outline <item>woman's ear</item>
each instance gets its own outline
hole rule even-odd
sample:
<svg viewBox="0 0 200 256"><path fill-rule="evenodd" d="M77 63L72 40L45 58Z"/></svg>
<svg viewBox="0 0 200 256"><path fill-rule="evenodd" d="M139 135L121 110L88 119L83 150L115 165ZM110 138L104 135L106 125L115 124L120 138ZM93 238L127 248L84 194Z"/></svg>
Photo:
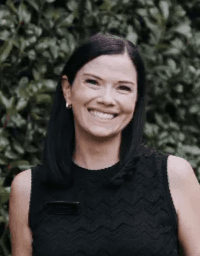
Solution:
<svg viewBox="0 0 200 256"><path fill-rule="evenodd" d="M61 79L61 84L63 92L64 97L66 102L69 104L71 104L71 85L69 84L68 77L65 75L63 75Z"/></svg>

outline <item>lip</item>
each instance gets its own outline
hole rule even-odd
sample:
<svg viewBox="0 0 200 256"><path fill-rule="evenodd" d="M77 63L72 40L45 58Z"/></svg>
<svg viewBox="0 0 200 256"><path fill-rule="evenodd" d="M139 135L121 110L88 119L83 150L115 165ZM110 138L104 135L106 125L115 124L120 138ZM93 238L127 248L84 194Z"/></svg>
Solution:
<svg viewBox="0 0 200 256"><path fill-rule="evenodd" d="M89 113L91 110L101 112L106 114L110 114L114 115L114 119L117 115L118 117L118 114L113 112L108 112L110 111L106 112L101 110L93 109L88 109Z"/></svg>

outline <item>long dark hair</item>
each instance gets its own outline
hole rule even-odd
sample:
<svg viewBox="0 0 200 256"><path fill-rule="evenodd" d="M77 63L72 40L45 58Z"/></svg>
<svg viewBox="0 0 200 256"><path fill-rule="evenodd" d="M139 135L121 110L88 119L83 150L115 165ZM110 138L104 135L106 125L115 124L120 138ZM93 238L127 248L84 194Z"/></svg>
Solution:
<svg viewBox="0 0 200 256"><path fill-rule="evenodd" d="M73 181L71 169L72 167L72 156L75 144L75 134L74 119L72 109L66 109L66 102L64 98L61 83L62 75L67 75L70 84L72 87L77 72L88 62L102 55L110 55L123 54L126 48L129 56L131 59L137 71L138 91L137 100L133 117L129 124L123 129L120 150L120 163L119 172L106 184L113 186L122 184L125 177L129 177L132 175L134 167L140 155L139 152L139 148L142 144L143 131L146 119L146 114L145 110L146 104L146 79L144 63L139 53L139 49L131 42L120 36L116 36L108 33L97 33L79 45L68 60L61 73L58 84L56 89L54 102L51 110L51 114L46 137L44 142L43 159L42 158L43 163L47 168L47 179L50 184L54 186L64 187L73 185ZM64 179L64 178L67 174L68 179Z"/></svg>

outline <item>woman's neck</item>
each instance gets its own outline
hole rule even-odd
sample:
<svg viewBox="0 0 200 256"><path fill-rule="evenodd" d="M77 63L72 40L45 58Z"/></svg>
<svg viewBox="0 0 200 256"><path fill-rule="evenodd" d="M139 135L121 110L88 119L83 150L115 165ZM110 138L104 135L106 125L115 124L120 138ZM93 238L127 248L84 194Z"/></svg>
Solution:
<svg viewBox="0 0 200 256"><path fill-rule="evenodd" d="M119 161L120 145L121 139L121 135L117 137L113 137L113 138L106 141L101 141L101 142L86 138L85 136L78 136L78 141L76 138L75 143L75 148L74 153L72 158L75 163L80 166L87 169L103 169L107 167L109 167L115 164Z"/></svg>

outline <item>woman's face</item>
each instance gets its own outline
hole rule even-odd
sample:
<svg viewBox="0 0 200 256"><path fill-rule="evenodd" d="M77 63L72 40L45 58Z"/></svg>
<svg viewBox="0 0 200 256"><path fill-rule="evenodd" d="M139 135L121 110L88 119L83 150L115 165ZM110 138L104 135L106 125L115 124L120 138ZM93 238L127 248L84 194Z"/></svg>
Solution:
<svg viewBox="0 0 200 256"><path fill-rule="evenodd" d="M92 136L94 139L99 140L107 139L114 136L121 136L121 132L130 122L133 116L135 108L137 96L137 74L136 69L126 52L124 55L103 55L96 58L83 66L77 73L73 85L71 87L65 79L62 84L66 101L70 104L72 104L72 109L74 117L75 127L75 132L76 136ZM117 114L117 116L113 116L113 114ZM66 98L67 92L68 90L68 95Z"/></svg>

